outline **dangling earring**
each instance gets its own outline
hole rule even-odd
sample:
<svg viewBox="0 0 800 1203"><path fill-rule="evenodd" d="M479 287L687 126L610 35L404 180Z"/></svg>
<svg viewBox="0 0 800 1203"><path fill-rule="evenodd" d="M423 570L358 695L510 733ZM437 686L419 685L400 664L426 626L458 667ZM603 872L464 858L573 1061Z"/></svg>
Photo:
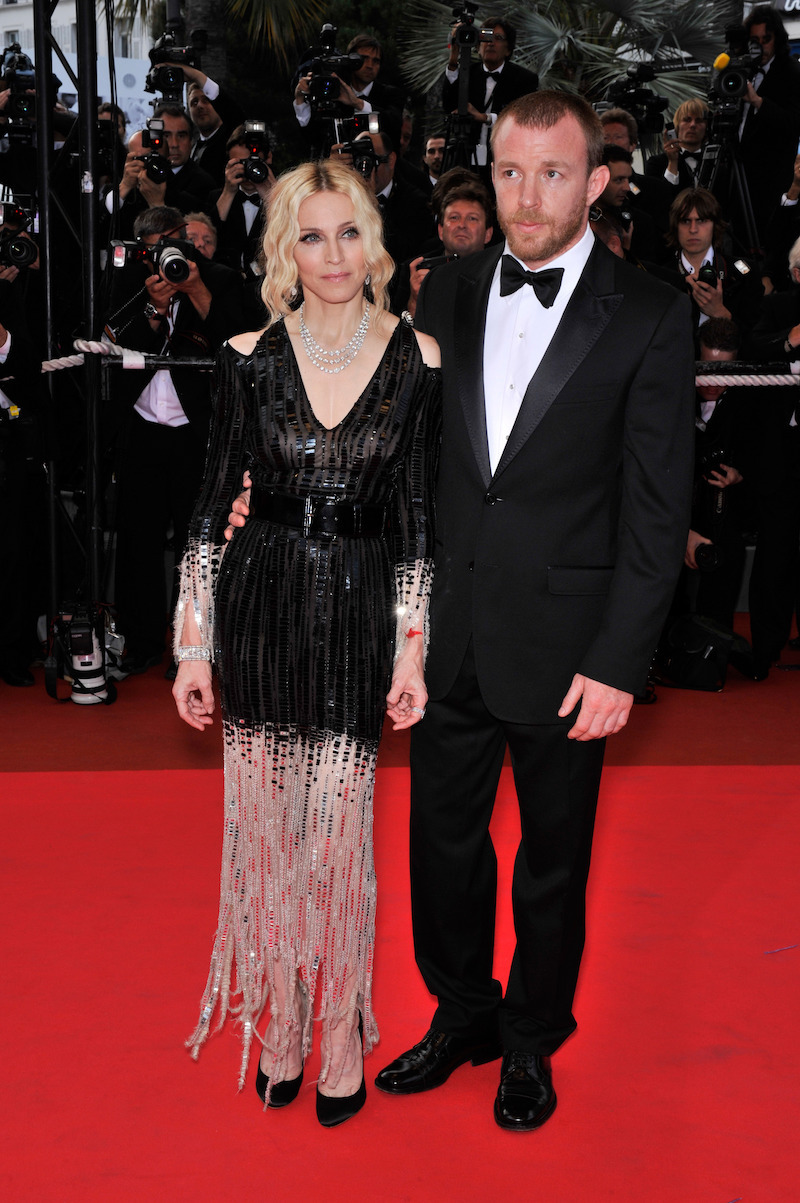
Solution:
<svg viewBox="0 0 800 1203"><path fill-rule="evenodd" d="M365 289L371 285L371 274L368 272L365 277L364 284Z"/></svg>
<svg viewBox="0 0 800 1203"><path fill-rule="evenodd" d="M372 302L374 299L371 289L371 277L370 273L367 273L364 280L363 289L363 294L366 301Z"/></svg>
<svg viewBox="0 0 800 1203"><path fill-rule="evenodd" d="M290 287L288 294L288 300L292 301L296 300L298 295L298 288L296 284L295 284Z"/></svg>

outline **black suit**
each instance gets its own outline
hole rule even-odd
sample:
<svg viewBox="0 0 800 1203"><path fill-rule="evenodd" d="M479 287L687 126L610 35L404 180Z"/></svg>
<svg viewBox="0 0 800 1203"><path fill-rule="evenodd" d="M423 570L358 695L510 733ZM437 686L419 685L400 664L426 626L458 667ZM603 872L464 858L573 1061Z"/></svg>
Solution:
<svg viewBox="0 0 800 1203"><path fill-rule="evenodd" d="M430 697L426 718L412 733L412 892L417 959L428 987L440 1000L433 1026L452 1035L492 1036L499 1018L505 1047L548 1055L575 1029L571 1009L584 938L584 894L604 742L565 739L575 716L559 719L556 714L576 672L629 693L641 691L685 550L692 463L693 368L687 302L596 244L526 396L496 471L490 470L483 386L483 343L489 287L502 248L494 248L432 272L422 285L416 323L440 342L443 368L443 440L437 496L437 542L426 680ZM512 890L518 943L505 997L491 975L496 875L488 824L506 745L511 751L524 834Z"/></svg>
<svg viewBox="0 0 800 1203"><path fill-rule="evenodd" d="M218 114L222 123L208 139L202 139L198 136L193 146L191 155L192 161L214 180L215 186L224 186L225 169L228 158L226 143L233 130L245 120L244 109L231 97L221 89L216 99L210 103Z"/></svg>
<svg viewBox="0 0 800 1203"><path fill-rule="evenodd" d="M756 91L764 101L758 110L751 108L742 133L740 147L741 160L746 175L757 227L763 238L770 217L780 202L781 195L791 183L800 130L800 65L789 56L775 58Z"/></svg>
<svg viewBox="0 0 800 1203"><path fill-rule="evenodd" d="M538 87L538 75L510 61L506 60L491 96L491 113L498 114L510 103L521 96L536 91ZM468 99L478 112L484 112L487 74L481 62L471 63L469 78ZM458 107L459 81L452 83L445 78L442 89L442 105L447 114Z"/></svg>

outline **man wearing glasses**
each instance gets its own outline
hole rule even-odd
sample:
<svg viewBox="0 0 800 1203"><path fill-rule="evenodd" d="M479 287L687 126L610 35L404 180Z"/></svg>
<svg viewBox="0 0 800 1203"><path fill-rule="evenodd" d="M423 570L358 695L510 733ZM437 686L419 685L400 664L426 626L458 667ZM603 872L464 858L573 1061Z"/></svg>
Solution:
<svg viewBox="0 0 800 1203"><path fill-rule="evenodd" d="M499 17L488 17L483 27L492 29L492 40L478 43L479 62L472 64L470 70L468 101L468 112L475 124L476 160L479 166L486 167L488 159L488 134L503 108L518 97L536 91L538 87L538 75L510 61L516 42L516 30L508 21ZM456 111L458 103L459 47L455 36L456 26L451 37L449 59L446 70L442 94L442 103L446 113Z"/></svg>

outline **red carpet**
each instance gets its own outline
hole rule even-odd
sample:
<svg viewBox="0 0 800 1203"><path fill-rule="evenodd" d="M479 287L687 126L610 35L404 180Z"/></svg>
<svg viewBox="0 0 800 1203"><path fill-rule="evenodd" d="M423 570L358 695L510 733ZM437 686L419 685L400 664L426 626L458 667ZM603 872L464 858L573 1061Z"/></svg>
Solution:
<svg viewBox="0 0 800 1203"><path fill-rule="evenodd" d="M4 1121L0 1190L3 1200L215 1201L306 1199L457 1203L499 1199L543 1203L706 1203L777 1203L797 1199L797 1004L800 975L800 926L796 898L800 767L609 767L604 780L590 900L590 934L577 1008L580 1030L553 1061L560 1106L538 1134L501 1133L490 1115L498 1067L463 1068L435 1093L408 1099L388 1098L370 1086L376 1070L424 1032L433 1008L412 963L407 878L407 774L404 768L381 769L375 805L380 898L375 1000L382 1041L368 1068L368 1107L343 1128L324 1132L313 1117L315 1059L297 1102L286 1111L262 1113L253 1088L254 1064L244 1094L235 1093L240 1042L231 1027L211 1041L195 1065L181 1046L195 1020L215 923L221 818L219 773L211 771L4 773L2 781L4 944ZM516 838L512 796L506 787L496 809L495 831L505 888ZM503 908L497 967L505 973L511 938L508 909Z"/></svg>

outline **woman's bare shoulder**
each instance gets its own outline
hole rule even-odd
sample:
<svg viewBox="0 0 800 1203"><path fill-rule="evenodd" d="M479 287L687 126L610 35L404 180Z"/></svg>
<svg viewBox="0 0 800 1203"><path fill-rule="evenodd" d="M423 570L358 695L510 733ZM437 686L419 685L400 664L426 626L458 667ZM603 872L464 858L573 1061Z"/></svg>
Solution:
<svg viewBox="0 0 800 1203"><path fill-rule="evenodd" d="M228 342L232 349L239 354L247 356L251 355L258 343L265 333L266 327L260 330L241 333L229 339Z"/></svg>
<svg viewBox="0 0 800 1203"><path fill-rule="evenodd" d="M439 345L433 337L416 330L413 331L416 338L425 364L430 367L437 368L441 366L441 357Z"/></svg>

